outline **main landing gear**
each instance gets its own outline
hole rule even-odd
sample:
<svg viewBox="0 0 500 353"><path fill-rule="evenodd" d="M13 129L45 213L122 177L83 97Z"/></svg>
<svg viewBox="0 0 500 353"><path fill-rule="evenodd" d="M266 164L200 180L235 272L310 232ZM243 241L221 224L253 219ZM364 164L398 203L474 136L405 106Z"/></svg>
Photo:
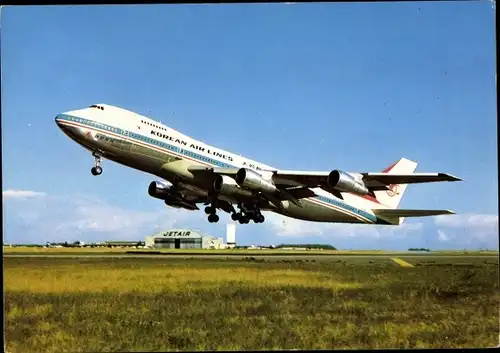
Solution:
<svg viewBox="0 0 500 353"><path fill-rule="evenodd" d="M205 212L208 216L208 221L211 223L216 223L219 221L219 217L216 213L216 209L212 204L211 206L207 206L205 209Z"/></svg>
<svg viewBox="0 0 500 353"><path fill-rule="evenodd" d="M219 220L219 216L216 214L217 210L216 208L217 198L215 195L211 195L210 197L209 195L209 204L210 205L205 208L205 212L208 216L208 221L211 223L217 223Z"/></svg>
<svg viewBox="0 0 500 353"><path fill-rule="evenodd" d="M101 160L101 157L95 153L93 153L94 161L94 165L91 169L91 174L95 176L102 174Z"/></svg>
<svg viewBox="0 0 500 353"><path fill-rule="evenodd" d="M238 207L240 211L235 213L234 208L231 207L232 210L222 207L227 212L232 212L231 218L233 221L237 221L241 224L248 224L252 220L256 223L263 223L265 220L264 216L261 213L259 208L255 205L249 207L244 205L240 203ZM211 223L217 223L219 220L219 216L216 214L217 210L217 199L213 198L207 207L205 207L205 212L208 216L208 221Z"/></svg>
<svg viewBox="0 0 500 353"><path fill-rule="evenodd" d="M251 208L248 208L241 204L239 204L238 207L241 211L237 213L236 212L231 215L232 220L235 221L239 221L240 224L248 224L250 220L253 220L255 224L256 223L262 223L265 221L265 217L261 214L260 210L255 206Z"/></svg>

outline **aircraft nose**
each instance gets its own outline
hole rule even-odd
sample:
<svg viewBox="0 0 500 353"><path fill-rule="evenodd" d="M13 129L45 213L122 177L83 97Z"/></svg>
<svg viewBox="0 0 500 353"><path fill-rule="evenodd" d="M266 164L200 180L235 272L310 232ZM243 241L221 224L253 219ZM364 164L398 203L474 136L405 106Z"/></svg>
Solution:
<svg viewBox="0 0 500 353"><path fill-rule="evenodd" d="M54 120L55 120L57 127L67 134L69 131L74 129L74 127L67 124L67 120L69 119L65 119L64 114L57 114L57 115Z"/></svg>
<svg viewBox="0 0 500 353"><path fill-rule="evenodd" d="M79 118L75 117L77 116L70 115L66 113L59 113L55 118L55 122L61 131L74 140L79 141L87 138L87 131L81 127L74 125L73 121Z"/></svg>
<svg viewBox="0 0 500 353"><path fill-rule="evenodd" d="M55 118L55 122L58 127L62 129L62 118L60 114L58 114Z"/></svg>

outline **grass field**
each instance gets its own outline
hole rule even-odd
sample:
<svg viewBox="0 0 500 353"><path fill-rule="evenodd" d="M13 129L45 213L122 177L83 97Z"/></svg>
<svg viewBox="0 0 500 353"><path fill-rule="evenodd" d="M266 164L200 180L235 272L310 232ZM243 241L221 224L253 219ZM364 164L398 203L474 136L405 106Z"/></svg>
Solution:
<svg viewBox="0 0 500 353"><path fill-rule="evenodd" d="M12 352L164 351L173 350L237 350L290 349L489 347L497 346L499 325L498 258L494 256L459 257L451 258L427 255L420 257L399 257L415 267L402 267L387 257L341 257L333 261L295 260L202 259L72 258L4 258L5 330L6 350Z"/></svg>

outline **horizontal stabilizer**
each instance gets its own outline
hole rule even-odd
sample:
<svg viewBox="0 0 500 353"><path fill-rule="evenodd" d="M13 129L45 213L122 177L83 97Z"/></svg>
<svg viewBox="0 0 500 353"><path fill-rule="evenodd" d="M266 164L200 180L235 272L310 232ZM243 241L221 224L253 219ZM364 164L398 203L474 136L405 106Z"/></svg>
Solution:
<svg viewBox="0 0 500 353"><path fill-rule="evenodd" d="M447 215L452 215L456 212L449 210L423 210L401 209L373 209L374 215L382 217L422 217L426 216Z"/></svg>

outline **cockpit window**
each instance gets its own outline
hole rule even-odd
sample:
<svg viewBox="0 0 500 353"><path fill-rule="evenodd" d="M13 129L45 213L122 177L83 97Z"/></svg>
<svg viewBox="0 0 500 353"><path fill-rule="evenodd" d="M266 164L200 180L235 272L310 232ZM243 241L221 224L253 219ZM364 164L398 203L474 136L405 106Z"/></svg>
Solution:
<svg viewBox="0 0 500 353"><path fill-rule="evenodd" d="M98 105L92 105L88 108L96 108L101 110L105 110L104 109L102 106Z"/></svg>

